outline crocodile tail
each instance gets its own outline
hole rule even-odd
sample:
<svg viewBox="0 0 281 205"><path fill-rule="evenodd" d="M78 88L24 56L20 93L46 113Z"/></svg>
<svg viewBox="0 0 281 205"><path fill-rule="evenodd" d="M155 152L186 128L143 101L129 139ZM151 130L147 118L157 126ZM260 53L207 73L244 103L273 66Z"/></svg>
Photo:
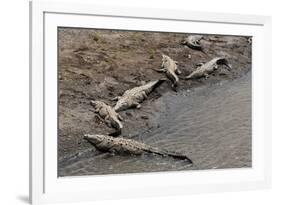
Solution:
<svg viewBox="0 0 281 205"><path fill-rule="evenodd" d="M172 82L175 87L176 87L179 80L178 76L174 73L168 72L167 71L166 75L168 79Z"/></svg>
<svg viewBox="0 0 281 205"><path fill-rule="evenodd" d="M159 150L155 148L150 148L152 149L146 150L145 151L156 154L163 156L167 156L172 157L176 159L184 160L188 162L188 163L192 165L193 164L192 160L185 155L179 153L167 151Z"/></svg>
<svg viewBox="0 0 281 205"><path fill-rule="evenodd" d="M183 154L175 152L167 151L168 150L163 150L162 153L164 155L172 157L176 159L184 160L188 162L189 164L193 164L192 160L190 158Z"/></svg>
<svg viewBox="0 0 281 205"><path fill-rule="evenodd" d="M165 81L167 80L165 79L160 79L154 84L153 89L154 89L159 86Z"/></svg>
<svg viewBox="0 0 281 205"><path fill-rule="evenodd" d="M112 121L112 124L115 129L120 130L124 127L123 126L122 124L119 120L115 119L117 120Z"/></svg>
<svg viewBox="0 0 281 205"><path fill-rule="evenodd" d="M231 69L231 66L226 58L222 57L218 59L216 63L219 65L224 65L228 67L228 69Z"/></svg>
<svg viewBox="0 0 281 205"><path fill-rule="evenodd" d="M187 161L189 164L193 164L192 160L188 157L185 155L177 153L166 153L167 156L173 157L173 158Z"/></svg>
<svg viewBox="0 0 281 205"><path fill-rule="evenodd" d="M161 79L157 80L152 86L151 89L148 90L148 94L149 93L151 92L159 86L165 81L167 80L165 79Z"/></svg>

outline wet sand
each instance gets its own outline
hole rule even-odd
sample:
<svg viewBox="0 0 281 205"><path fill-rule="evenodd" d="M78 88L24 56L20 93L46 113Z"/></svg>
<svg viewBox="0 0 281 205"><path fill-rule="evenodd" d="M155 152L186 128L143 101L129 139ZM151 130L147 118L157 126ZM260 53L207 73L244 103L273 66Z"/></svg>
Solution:
<svg viewBox="0 0 281 205"><path fill-rule="evenodd" d="M60 29L59 36L59 134L58 138L59 170L59 176L130 173L156 171L168 171L200 169L251 167L251 46L248 42L246 37L217 36L209 35L202 42L205 52L195 51L180 45L180 41L187 35L181 34L143 33L133 32L99 31L84 29ZM217 71L208 79L201 79L188 81L180 80L178 92L174 92L168 82L156 89L142 105L140 110L132 109L120 113L124 119L123 136L141 141L162 148L183 153L189 156L194 161L194 166L190 167L182 161L153 155L135 156L122 156L99 152L83 139L83 134L106 134L114 131L96 118L89 103L90 99L102 100L109 104L114 105L112 98L123 93L127 89L140 85L142 81L146 81L164 78L163 74L153 71L161 66L161 53L167 54L179 62L179 67L185 76L190 73L195 64L222 55L228 56L233 68L230 73L222 68Z"/></svg>

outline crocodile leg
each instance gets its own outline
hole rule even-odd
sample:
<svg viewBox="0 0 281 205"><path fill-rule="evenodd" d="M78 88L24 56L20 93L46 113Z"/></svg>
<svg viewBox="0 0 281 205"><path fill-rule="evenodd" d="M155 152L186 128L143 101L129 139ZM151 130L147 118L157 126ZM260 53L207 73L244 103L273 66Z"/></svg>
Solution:
<svg viewBox="0 0 281 205"><path fill-rule="evenodd" d="M144 90L142 93L143 98L146 99L148 97L146 93L145 92Z"/></svg>
<svg viewBox="0 0 281 205"><path fill-rule="evenodd" d="M153 69L157 72L166 72L166 69L162 68L160 69Z"/></svg>
<svg viewBox="0 0 281 205"><path fill-rule="evenodd" d="M107 115L104 119L105 123L110 127L112 127L112 124L109 118L109 115Z"/></svg>
<svg viewBox="0 0 281 205"><path fill-rule="evenodd" d="M118 96L116 97L115 97L111 100L113 101L117 101L122 97Z"/></svg>
<svg viewBox="0 0 281 205"><path fill-rule="evenodd" d="M132 105L138 109L142 108L141 107L141 104L137 102L134 102Z"/></svg>

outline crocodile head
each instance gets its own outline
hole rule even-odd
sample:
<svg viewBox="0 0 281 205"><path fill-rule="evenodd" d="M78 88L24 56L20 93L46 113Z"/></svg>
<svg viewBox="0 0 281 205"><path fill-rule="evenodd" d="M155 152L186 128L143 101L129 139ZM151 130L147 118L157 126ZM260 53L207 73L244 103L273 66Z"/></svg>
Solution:
<svg viewBox="0 0 281 205"><path fill-rule="evenodd" d="M162 61L161 68L167 67L166 66L169 61L169 57L166 55L162 54Z"/></svg>
<svg viewBox="0 0 281 205"><path fill-rule="evenodd" d="M95 145L96 144L98 144L102 142L103 141L104 141L105 136L103 135L95 135L85 134L84 137L84 139L88 140L89 142Z"/></svg>
<svg viewBox="0 0 281 205"><path fill-rule="evenodd" d="M197 35L190 35L181 42L182 45L187 45L187 46L192 48L194 49L201 50L202 48L200 42L203 38L203 36Z"/></svg>
<svg viewBox="0 0 281 205"><path fill-rule="evenodd" d="M102 107L103 107L104 103L100 101L96 101L92 100L91 99L90 104L97 110Z"/></svg>
<svg viewBox="0 0 281 205"><path fill-rule="evenodd" d="M189 36L192 37L190 39L190 43L194 45L195 46L201 47L199 46L201 46L200 42L203 38L203 36L197 35L193 36Z"/></svg>
<svg viewBox="0 0 281 205"><path fill-rule="evenodd" d="M121 111L128 108L129 106L128 102L127 102L123 100L119 100L116 104L114 108L114 109L116 112Z"/></svg>

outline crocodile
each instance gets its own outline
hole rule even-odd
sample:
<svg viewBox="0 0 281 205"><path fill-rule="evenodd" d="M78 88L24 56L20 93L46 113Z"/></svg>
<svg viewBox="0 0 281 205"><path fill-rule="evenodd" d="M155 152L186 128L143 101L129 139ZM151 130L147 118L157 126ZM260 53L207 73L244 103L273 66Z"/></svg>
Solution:
<svg viewBox="0 0 281 205"><path fill-rule="evenodd" d="M106 123L109 127L112 127L119 131L123 128L123 126L121 122L123 120L122 118L112 107L101 101L95 101L91 100L90 103L94 108L94 112L98 114Z"/></svg>
<svg viewBox="0 0 281 205"><path fill-rule="evenodd" d="M106 135L93 135L88 134L84 135L84 139L85 139L93 145L94 145L97 150L104 152L109 152L117 154L128 154L135 155L150 154L148 153L164 156L174 157L173 158L187 161L188 163L192 165L193 163L191 159L190 159L185 155L179 153L167 151L168 150L161 150L155 147L130 139L126 139L122 137L113 138L113 137Z"/></svg>
<svg viewBox="0 0 281 205"><path fill-rule="evenodd" d="M116 97L113 99L118 101L117 102L114 108L114 109L116 112L120 111L134 107L139 108L141 107L140 103L143 102L152 91L163 82L166 80L164 79L160 79L158 80L152 81L144 85L137 87L135 87L124 92L125 93L121 96Z"/></svg>
<svg viewBox="0 0 281 205"><path fill-rule="evenodd" d="M177 75L181 74L181 72L178 68L178 62L171 59L169 56L162 54L162 60L161 69L157 69L156 71L158 72L162 72L166 73L167 78L172 82L172 87L175 88L177 86L179 79Z"/></svg>
<svg viewBox="0 0 281 205"><path fill-rule="evenodd" d="M189 48L198 50L202 50L202 46L201 46L200 42L203 38L202 36L198 35L190 35L182 41L182 45L187 45Z"/></svg>
<svg viewBox="0 0 281 205"><path fill-rule="evenodd" d="M197 64L197 66L196 70L192 72L192 73L185 77L186 80L197 78L199 78L203 77L208 78L209 74L217 70L219 65L225 65L229 71L231 68L231 67L226 58L222 57L216 57L218 58L214 58L206 63L201 63Z"/></svg>

